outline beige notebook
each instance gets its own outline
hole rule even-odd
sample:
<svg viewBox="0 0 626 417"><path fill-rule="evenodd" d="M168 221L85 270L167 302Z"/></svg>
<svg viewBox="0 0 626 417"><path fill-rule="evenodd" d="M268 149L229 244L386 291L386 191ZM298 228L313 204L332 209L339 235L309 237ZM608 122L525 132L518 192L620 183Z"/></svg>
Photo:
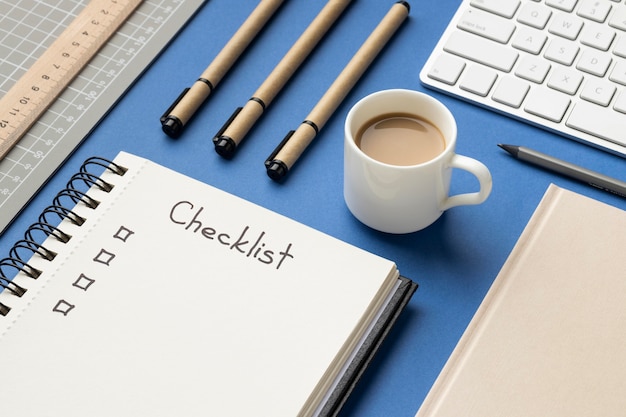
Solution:
<svg viewBox="0 0 626 417"><path fill-rule="evenodd" d="M416 417L595 417L626 416L626 262L626 212L552 185L547 192L418 412Z"/></svg>

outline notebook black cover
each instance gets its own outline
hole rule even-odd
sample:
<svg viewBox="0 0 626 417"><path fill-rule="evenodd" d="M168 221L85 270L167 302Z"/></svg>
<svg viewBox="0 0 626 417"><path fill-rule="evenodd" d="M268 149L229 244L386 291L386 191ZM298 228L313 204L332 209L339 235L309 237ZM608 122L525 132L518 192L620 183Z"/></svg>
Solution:
<svg viewBox="0 0 626 417"><path fill-rule="evenodd" d="M320 412L320 416L327 417L336 417L368 366L376 354L379 348L418 287L416 283L407 278L401 276L399 286L370 332L351 363L344 374L341 378L337 386Z"/></svg>

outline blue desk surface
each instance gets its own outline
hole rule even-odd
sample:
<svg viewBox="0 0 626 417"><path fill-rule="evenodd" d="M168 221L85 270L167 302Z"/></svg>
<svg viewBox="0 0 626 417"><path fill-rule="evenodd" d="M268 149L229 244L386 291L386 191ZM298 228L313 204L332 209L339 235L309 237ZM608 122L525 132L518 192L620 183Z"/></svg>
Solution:
<svg viewBox="0 0 626 417"><path fill-rule="evenodd" d="M341 414L345 416L410 416L414 415L485 294L550 182L625 209L626 200L515 161L495 145L500 142L529 146L626 181L625 160L423 88L417 74L458 6L459 0L413 0L410 17L338 109L282 185L267 178L263 161L287 132L298 126L389 8L394 0L355 0L337 24L274 101L240 147L234 159L227 162L215 153L211 139L236 107L245 103L325 3L321 0L291 0L286 3L212 95L181 138L174 141L161 132L159 117L183 88L192 84L258 2L251 1L209 0L196 16L45 186L0 239L0 253L4 254L86 158L95 154L111 158L122 150L143 156L297 220L360 247L396 261L402 273L418 282L421 286ZM369 93L388 88L405 88L428 92L445 103L457 118L459 129L458 152L482 160L492 172L495 187L486 203L478 206L453 208L427 229L410 235L387 235L368 229L350 216L342 197L343 122L350 105ZM454 173L452 191L477 189L475 178Z"/></svg>

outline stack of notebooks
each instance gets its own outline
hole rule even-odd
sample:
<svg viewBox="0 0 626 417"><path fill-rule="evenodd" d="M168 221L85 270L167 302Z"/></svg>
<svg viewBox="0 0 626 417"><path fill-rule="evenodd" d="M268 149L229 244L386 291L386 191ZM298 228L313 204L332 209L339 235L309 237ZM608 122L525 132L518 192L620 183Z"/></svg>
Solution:
<svg viewBox="0 0 626 417"><path fill-rule="evenodd" d="M335 416L377 348L417 287L413 282L400 276L395 264L246 201L138 157L121 152L111 164L96 158L88 160L38 220L0 263L0 348L3 380L0 396L2 415L14 417L181 416ZM11 269L19 270L14 277L8 276Z"/></svg>

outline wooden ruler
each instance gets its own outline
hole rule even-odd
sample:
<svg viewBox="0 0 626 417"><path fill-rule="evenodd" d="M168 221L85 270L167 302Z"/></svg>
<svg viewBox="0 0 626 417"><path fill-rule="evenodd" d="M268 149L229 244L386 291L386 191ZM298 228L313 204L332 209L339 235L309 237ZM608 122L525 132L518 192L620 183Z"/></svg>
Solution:
<svg viewBox="0 0 626 417"><path fill-rule="evenodd" d="M58 96L138 6L143 0L91 0L83 10L44 53L18 81L0 101L0 160L4 157L54 101Z"/></svg>

